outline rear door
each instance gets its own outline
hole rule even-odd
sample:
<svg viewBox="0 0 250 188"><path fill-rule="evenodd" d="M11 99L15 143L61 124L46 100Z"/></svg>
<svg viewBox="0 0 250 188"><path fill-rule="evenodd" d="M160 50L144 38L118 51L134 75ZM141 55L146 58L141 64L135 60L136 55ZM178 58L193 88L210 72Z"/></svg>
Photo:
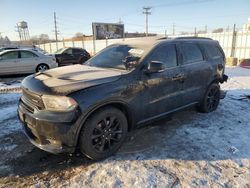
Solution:
<svg viewBox="0 0 250 188"><path fill-rule="evenodd" d="M82 58L84 58L84 51L80 49L73 49L73 54L75 61L75 63L81 63Z"/></svg>
<svg viewBox="0 0 250 188"><path fill-rule="evenodd" d="M224 74L225 62L225 56L223 51L219 46L219 44L214 42L209 42L211 43L201 43L200 45L204 50L206 52L207 58L209 62L213 68L213 72L215 75L213 76L222 76Z"/></svg>
<svg viewBox="0 0 250 188"><path fill-rule="evenodd" d="M21 71L16 70L16 68L19 62L20 62L19 53L18 51L10 51L12 52L7 52L1 55L0 64L0 75L13 74L17 74Z"/></svg>
<svg viewBox="0 0 250 188"><path fill-rule="evenodd" d="M61 63L63 65L68 65L73 64L77 61L76 60L73 54L73 49L71 48L66 49L62 54L62 58Z"/></svg>
<svg viewBox="0 0 250 188"><path fill-rule="evenodd" d="M31 73L35 72L36 68L39 63L39 58L35 53L28 51L20 51L20 61L17 66L19 70L23 73Z"/></svg>
<svg viewBox="0 0 250 188"><path fill-rule="evenodd" d="M144 88L141 95L142 103L141 110L141 119L140 123L157 117L165 114L181 106L182 104L182 95L181 91L182 85L182 81L179 76L182 75L182 70L178 64L178 60L176 48L175 44L166 43L157 47L153 50L149 56L145 61L146 65L147 64L152 61L159 61L165 64L166 68L164 71L156 73L152 73L148 75L143 73L142 84Z"/></svg>
<svg viewBox="0 0 250 188"><path fill-rule="evenodd" d="M212 69L209 63L207 63L203 54L198 44L194 42L180 42L178 45L178 50L180 51L181 57L181 67L185 77L183 84L183 104L186 105L197 102L199 102L202 98L206 89L208 80L211 76Z"/></svg>

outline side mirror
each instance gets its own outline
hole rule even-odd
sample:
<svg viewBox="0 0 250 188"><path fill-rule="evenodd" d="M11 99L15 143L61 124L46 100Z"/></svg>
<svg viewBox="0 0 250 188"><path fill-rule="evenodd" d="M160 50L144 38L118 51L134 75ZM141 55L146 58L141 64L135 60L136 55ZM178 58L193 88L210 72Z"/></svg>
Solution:
<svg viewBox="0 0 250 188"><path fill-rule="evenodd" d="M145 73L149 73L148 74L152 73L156 73L164 71L165 69L166 68L164 63L160 61L151 61L148 65L147 70L146 68Z"/></svg>

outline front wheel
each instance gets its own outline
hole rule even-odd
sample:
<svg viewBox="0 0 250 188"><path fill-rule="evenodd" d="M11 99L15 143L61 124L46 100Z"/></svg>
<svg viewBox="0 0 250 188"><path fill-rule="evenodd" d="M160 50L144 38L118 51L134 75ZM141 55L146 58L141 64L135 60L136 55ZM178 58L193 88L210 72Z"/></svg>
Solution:
<svg viewBox="0 0 250 188"><path fill-rule="evenodd" d="M123 112L116 108L112 107L106 107L93 114L86 122L81 131L79 140L80 148L81 152L91 159L97 160L105 158L111 155L117 151L120 147L124 141L127 133L128 127L127 119Z"/></svg>
<svg viewBox="0 0 250 188"><path fill-rule="evenodd" d="M44 64L39 64L36 69L36 72L41 72L45 71L49 69L48 65Z"/></svg>
<svg viewBox="0 0 250 188"><path fill-rule="evenodd" d="M216 110L219 104L220 98L220 88L219 84L215 83L214 83L210 85L207 90L201 103L199 104L198 109L200 111L204 113L208 113L213 111Z"/></svg>

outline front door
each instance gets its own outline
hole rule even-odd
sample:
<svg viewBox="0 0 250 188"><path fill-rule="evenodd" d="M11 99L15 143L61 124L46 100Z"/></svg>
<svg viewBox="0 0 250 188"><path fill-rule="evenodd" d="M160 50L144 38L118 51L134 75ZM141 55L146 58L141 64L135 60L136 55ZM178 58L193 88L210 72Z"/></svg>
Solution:
<svg viewBox="0 0 250 188"><path fill-rule="evenodd" d="M145 121L159 117L168 113L176 109L182 105L182 93L181 91L183 82L182 77L182 71L178 63L178 59L177 52L175 44L163 44L156 47L145 61L146 65L147 64L152 61L159 61L165 64L166 68L165 70L161 72L148 74L142 73L142 84L144 85L144 89L141 93L142 102L141 111L141 118L139 123L143 123Z"/></svg>
<svg viewBox="0 0 250 188"><path fill-rule="evenodd" d="M0 61L0 75L13 74L17 74L20 72L16 70L16 68L19 62L20 62L19 53L18 51L10 51L12 52L7 52L2 55Z"/></svg>
<svg viewBox="0 0 250 188"><path fill-rule="evenodd" d="M76 60L73 54L73 49L71 48L69 48L65 50L62 54L62 65L68 65L73 64L77 61Z"/></svg>

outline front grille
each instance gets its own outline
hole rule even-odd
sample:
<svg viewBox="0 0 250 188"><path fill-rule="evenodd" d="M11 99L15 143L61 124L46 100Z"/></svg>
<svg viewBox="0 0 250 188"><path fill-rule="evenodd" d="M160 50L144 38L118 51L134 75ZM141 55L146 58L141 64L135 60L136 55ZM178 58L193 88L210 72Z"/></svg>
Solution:
<svg viewBox="0 0 250 188"><path fill-rule="evenodd" d="M29 91L25 89L22 89L23 95L21 99L24 104L29 108L34 108L40 110L44 109L44 105L42 100L40 96ZM30 109L29 110L30 112Z"/></svg>
<svg viewBox="0 0 250 188"><path fill-rule="evenodd" d="M20 101L22 102L19 104L29 112L32 113L34 113L34 108L27 104L27 100L26 102L25 99L22 97Z"/></svg>

